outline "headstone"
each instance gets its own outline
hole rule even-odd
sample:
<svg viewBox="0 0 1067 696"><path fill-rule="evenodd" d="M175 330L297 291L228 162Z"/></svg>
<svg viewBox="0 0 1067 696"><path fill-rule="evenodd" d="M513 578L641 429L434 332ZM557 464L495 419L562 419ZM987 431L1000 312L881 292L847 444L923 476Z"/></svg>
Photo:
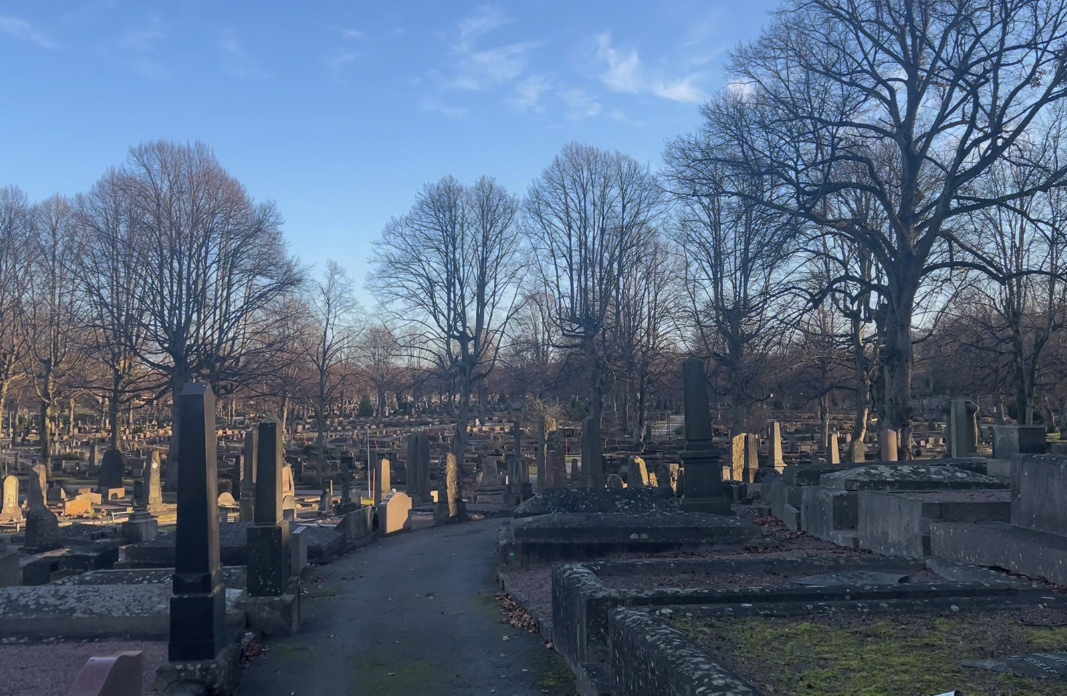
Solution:
<svg viewBox="0 0 1067 696"><path fill-rule="evenodd" d="M88 465L90 473L94 472L98 462L97 458L98 452L97 443L95 442L90 443L89 452Z"/></svg>
<svg viewBox="0 0 1067 696"><path fill-rule="evenodd" d="M283 465L283 490L282 505L283 517L285 520L292 521L296 519L295 485L293 469L290 464Z"/></svg>
<svg viewBox="0 0 1067 696"><path fill-rule="evenodd" d="M408 440L407 487L409 495L416 504L427 503L432 500L430 477L430 457L429 438L427 433L413 433Z"/></svg>
<svg viewBox="0 0 1067 696"><path fill-rule="evenodd" d="M237 507L237 502L231 493L227 492L223 492L218 497L217 503L219 508L233 508Z"/></svg>
<svg viewBox="0 0 1067 696"><path fill-rule="evenodd" d="M866 447L862 440L857 438L852 440L850 443L851 462L859 464L865 462Z"/></svg>
<svg viewBox="0 0 1067 696"><path fill-rule="evenodd" d="M769 424L770 444L770 460L769 465L779 470L783 469L785 465L783 455L783 451L780 422L774 420Z"/></svg>
<svg viewBox="0 0 1067 696"><path fill-rule="evenodd" d="M546 457L544 484L544 489L553 488L558 488L566 486L566 469L564 457L561 451L553 449L547 452Z"/></svg>
<svg viewBox="0 0 1067 696"><path fill-rule="evenodd" d="M443 466L438 497L438 501L435 511L435 522L449 522L458 521L466 518L466 511L460 496L459 483L459 469L455 455L449 451L444 457Z"/></svg>
<svg viewBox="0 0 1067 696"><path fill-rule="evenodd" d="M32 468L28 479L27 500L27 508L31 510L45 507L45 493L47 489L47 468L42 464L35 464Z"/></svg>
<svg viewBox="0 0 1067 696"><path fill-rule="evenodd" d="M949 450L952 458L963 458L975 456L977 452L977 432L976 415L979 409L969 400L961 398L952 399L950 410L950 445Z"/></svg>
<svg viewBox="0 0 1067 696"><path fill-rule="evenodd" d="M175 572L173 578L173 596L170 603L170 630L168 656L170 661L213 660L226 643L225 612L225 592L221 572L217 502L217 468L215 422L216 407L214 394L206 384L190 382L180 393L179 449L178 464L180 466L175 547Z"/></svg>
<svg viewBox="0 0 1067 696"><path fill-rule="evenodd" d="M715 514L731 514L730 504L724 492L718 458L712 440L712 430L706 380L703 363L699 358L690 357L683 364L683 386L686 445L681 455L685 469L683 507L687 511L707 512Z"/></svg>
<svg viewBox="0 0 1067 696"><path fill-rule="evenodd" d="M828 440L827 455L827 464L841 464L840 455L838 433L831 433Z"/></svg>
<svg viewBox="0 0 1067 696"><path fill-rule="evenodd" d="M374 478L375 482L374 501L376 505L381 502L391 489L390 461L386 458L376 455L375 460Z"/></svg>
<svg viewBox="0 0 1067 696"><path fill-rule="evenodd" d="M125 459L121 451L110 449L104 452L103 458L98 475L98 483L97 488L98 492L105 494L109 490L123 487L123 476L125 468Z"/></svg>
<svg viewBox="0 0 1067 696"><path fill-rule="evenodd" d="M649 486L649 477L644 459L640 457L634 457L629 457L627 485L631 488L642 488Z"/></svg>
<svg viewBox="0 0 1067 696"><path fill-rule="evenodd" d="M884 429L879 432L879 444L880 452L879 456L881 461L898 461L898 432L892 429Z"/></svg>
<svg viewBox="0 0 1067 696"><path fill-rule="evenodd" d="M158 514L163 511L164 506L162 494L161 471L161 462L159 450L152 450L149 454L144 470L142 485L145 491L146 499L145 510L152 514Z"/></svg>
<svg viewBox="0 0 1067 696"><path fill-rule="evenodd" d="M9 525L22 524L24 517L19 501L19 480L13 475L9 475L3 479L3 488L2 507L0 507L0 524Z"/></svg>
<svg viewBox="0 0 1067 696"><path fill-rule="evenodd" d="M542 492L546 487L548 477L547 466L547 449L548 421L543 413L537 418L537 425L535 449L535 455L537 470L537 491Z"/></svg>
<svg viewBox="0 0 1067 696"><path fill-rule="evenodd" d="M625 487L622 478L618 474L612 473L607 476L605 486L609 489L622 489Z"/></svg>
<svg viewBox="0 0 1067 696"><path fill-rule="evenodd" d="M45 507L37 507L29 511L26 515L24 548L27 552L34 553L55 549L59 547L59 529L57 516Z"/></svg>
<svg viewBox="0 0 1067 696"><path fill-rule="evenodd" d="M755 433L747 433L745 443L745 464L743 472L742 481L747 483L751 483L755 481L755 477L760 465L759 458L759 435Z"/></svg>
<svg viewBox="0 0 1067 696"><path fill-rule="evenodd" d="M505 509L506 505L505 497L506 489L500 478L498 466L495 457L482 456L481 473L475 499L476 503L501 510Z"/></svg>
<svg viewBox="0 0 1067 696"><path fill-rule="evenodd" d="M231 483L231 492L234 498L239 501L241 496L241 480L243 473L243 457L240 453L233 457L233 466L230 479Z"/></svg>
<svg viewBox="0 0 1067 696"><path fill-rule="evenodd" d="M308 561L307 557L309 532L306 527L299 526L291 531L290 538L290 575L294 577L298 577L307 565Z"/></svg>
<svg viewBox="0 0 1067 696"><path fill-rule="evenodd" d="M732 436L731 441L731 454L730 477L732 481L744 481L746 434L742 433Z"/></svg>
<svg viewBox="0 0 1067 696"><path fill-rule="evenodd" d="M247 530L248 570L248 592L250 596L279 596L285 592L288 581L288 573L291 562L288 546L289 540L289 522L283 519L283 467L281 435L276 421L269 419L259 424L254 525Z"/></svg>
<svg viewBox="0 0 1067 696"><path fill-rule="evenodd" d="M245 522L251 522L254 518L255 497L257 468L258 431L254 428L247 431L245 435L242 462L242 470L240 486L244 494L240 499L240 521Z"/></svg>
<svg viewBox="0 0 1067 696"><path fill-rule="evenodd" d="M378 507L379 530L386 535L401 531L407 528L410 510L412 505L411 498L402 492L390 492Z"/></svg>
<svg viewBox="0 0 1067 696"><path fill-rule="evenodd" d="M603 487L604 483L603 458L602 453L603 444L600 431L600 423L591 416L584 421L582 431L582 447L581 451L582 459L582 467L581 472L583 487Z"/></svg>
<svg viewBox="0 0 1067 696"><path fill-rule="evenodd" d="M1046 430L1044 426L1007 425L993 425L993 457L997 459L1009 459L1016 454L1044 454L1046 450Z"/></svg>

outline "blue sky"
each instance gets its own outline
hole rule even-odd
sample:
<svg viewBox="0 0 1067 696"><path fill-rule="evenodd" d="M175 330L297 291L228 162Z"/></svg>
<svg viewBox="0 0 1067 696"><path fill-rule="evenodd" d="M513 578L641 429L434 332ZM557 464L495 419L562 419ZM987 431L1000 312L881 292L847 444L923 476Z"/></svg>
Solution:
<svg viewBox="0 0 1067 696"><path fill-rule="evenodd" d="M335 258L363 285L371 243L391 216L406 212L420 186L450 173L467 182L488 173L520 195L565 143L573 140L620 151L657 167L664 142L699 125L699 103L722 86L722 65L737 42L754 38L778 0L701 2L688 0L532 0L525 3L216 1L180 0L164 3L127 0L56 2L0 0L0 185L18 184L34 199L86 190L109 166L121 164L130 145L158 138L207 141L221 162L258 199L274 199L286 220L285 231L293 251L310 264Z"/></svg>

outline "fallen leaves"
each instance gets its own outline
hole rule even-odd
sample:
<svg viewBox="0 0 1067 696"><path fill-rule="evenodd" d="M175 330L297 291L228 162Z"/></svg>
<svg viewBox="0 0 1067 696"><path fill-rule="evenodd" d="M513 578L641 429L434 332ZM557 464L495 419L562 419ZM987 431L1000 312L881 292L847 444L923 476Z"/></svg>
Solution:
<svg viewBox="0 0 1067 696"><path fill-rule="evenodd" d="M498 593L495 597L499 604L504 617L502 621L512 626L528 632L538 632L537 622L509 595L505 593Z"/></svg>

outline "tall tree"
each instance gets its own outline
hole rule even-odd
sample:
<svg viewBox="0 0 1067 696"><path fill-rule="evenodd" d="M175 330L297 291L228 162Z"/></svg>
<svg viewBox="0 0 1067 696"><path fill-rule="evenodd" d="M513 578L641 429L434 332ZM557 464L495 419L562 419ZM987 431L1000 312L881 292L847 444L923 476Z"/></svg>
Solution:
<svg viewBox="0 0 1067 696"><path fill-rule="evenodd" d="M400 346L392 330L384 323L378 323L368 328L357 345L356 355L362 367L367 380L376 392L376 412L380 418L386 414L387 404L387 391L397 378L399 371L399 359Z"/></svg>
<svg viewBox="0 0 1067 696"><path fill-rule="evenodd" d="M517 286L522 268L518 262L519 237L513 228L520 203L492 178L482 177L470 188L449 175L436 182L425 186L408 214L391 220L375 247L371 280L378 295L399 320L413 326L414 349L422 348L426 361L437 366L445 380L456 379L460 391L452 451L461 462L467 445L472 393L495 367L503 333L517 309Z"/></svg>
<svg viewBox="0 0 1067 696"><path fill-rule="evenodd" d="M83 244L77 229L71 204L66 198L56 195L37 204L33 209L30 269L27 279L29 298L27 319L30 330L30 351L35 388L40 402L40 452L45 463L51 458L53 447L52 421L63 394L69 370L75 365L78 354L75 339L80 328L81 296L74 271L77 259L82 252Z"/></svg>
<svg viewBox="0 0 1067 696"><path fill-rule="evenodd" d="M758 40L735 51L729 72L734 89L706 106L706 132L717 137L703 157L761 175L785 192L772 203L781 211L848 238L870 251L885 280L875 288L884 300L883 343L879 355L885 386L884 409L889 426L902 430L905 443L910 436L910 386L913 362L912 329L917 295L925 277L961 260L939 255L946 244L965 253L969 244L958 236L960 219L981 209L1024 198L1063 179L1059 170L1030 186L995 199L966 190L1000 158L1012 155L1064 94L1067 65L1061 55L1067 28L1067 6L1057 0L908 0L790 0ZM869 193L880 209L877 226L843 215L832 199L852 192Z"/></svg>
<svg viewBox="0 0 1067 696"><path fill-rule="evenodd" d="M247 365L264 365L256 356L274 347L262 344L262 337L272 335L262 323L271 316L264 309L295 290L302 280L301 272L289 256L280 229L281 219L273 204L255 204L240 183L223 169L208 146L199 142L187 146L161 140L136 146L120 171L129 200L134 230L130 243L136 260L129 283L143 292L144 318L137 330L146 338L141 346L129 335L126 344L145 364L165 376L172 401L172 436L167 459L173 464L178 457L180 394L186 383L197 377L210 381L217 391L223 391L237 379L248 377ZM177 480L168 473L168 485L175 486Z"/></svg>
<svg viewBox="0 0 1067 696"><path fill-rule="evenodd" d="M21 375L28 344L28 338L25 308L27 275L31 269L27 259L32 258L31 237L31 208L23 191L13 187L0 188L0 421L3 415L11 383Z"/></svg>
<svg viewBox="0 0 1067 696"><path fill-rule="evenodd" d="M534 249L537 269L554 302L553 319L566 346L578 351L585 361L589 383L588 402L592 426L599 429L602 419L608 371L606 331L622 278L631 272L636 253L653 233L661 206L660 188L649 168L622 154L573 143L566 146L530 187L524 206L527 233ZM583 462L585 483L597 486L604 484L602 461Z"/></svg>

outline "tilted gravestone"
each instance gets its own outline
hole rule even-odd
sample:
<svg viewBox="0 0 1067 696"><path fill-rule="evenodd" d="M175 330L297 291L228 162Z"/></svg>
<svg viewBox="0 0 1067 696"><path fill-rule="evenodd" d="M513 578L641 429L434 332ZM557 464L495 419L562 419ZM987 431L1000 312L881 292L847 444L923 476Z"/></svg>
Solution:
<svg viewBox="0 0 1067 696"><path fill-rule="evenodd" d="M684 510L727 515L731 514L730 504L725 494L717 454L713 445L710 410L703 362L699 358L691 357L683 363L683 388L686 446L681 455L685 472L682 506Z"/></svg>
<svg viewBox="0 0 1067 696"><path fill-rule="evenodd" d="M281 436L276 422L272 419L260 423L258 427L258 442L254 525L247 529L248 568L248 593L252 596L278 596L284 593L288 583L289 555L289 522L283 519L283 468Z"/></svg>
<svg viewBox="0 0 1067 696"><path fill-rule="evenodd" d="M59 547L59 529L57 516L49 510L43 506L32 509L26 514L25 535L24 549L28 552L35 553L54 549Z"/></svg>
<svg viewBox="0 0 1067 696"><path fill-rule="evenodd" d="M215 396L206 384L188 383L180 395L179 448L178 464L180 468L173 587L170 609L170 633L168 654L170 661L214 660L225 645L225 592L221 572L217 499L217 468L215 422Z"/></svg>
<svg viewBox="0 0 1067 696"><path fill-rule="evenodd" d="M109 449L104 453L99 472L97 489L107 500L109 497L108 492L114 489L123 488L123 477L125 466L125 460L123 455L119 450Z"/></svg>

